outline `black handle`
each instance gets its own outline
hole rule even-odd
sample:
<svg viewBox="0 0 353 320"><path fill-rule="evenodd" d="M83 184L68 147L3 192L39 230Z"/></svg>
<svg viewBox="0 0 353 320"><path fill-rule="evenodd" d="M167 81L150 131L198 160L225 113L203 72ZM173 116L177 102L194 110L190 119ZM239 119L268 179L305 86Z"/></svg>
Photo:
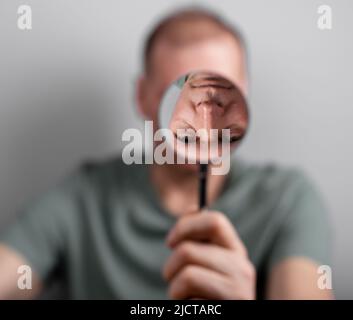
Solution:
<svg viewBox="0 0 353 320"><path fill-rule="evenodd" d="M207 206L207 198L206 200L207 192L207 175L208 165L206 164L200 164L199 173L199 209L201 210Z"/></svg>

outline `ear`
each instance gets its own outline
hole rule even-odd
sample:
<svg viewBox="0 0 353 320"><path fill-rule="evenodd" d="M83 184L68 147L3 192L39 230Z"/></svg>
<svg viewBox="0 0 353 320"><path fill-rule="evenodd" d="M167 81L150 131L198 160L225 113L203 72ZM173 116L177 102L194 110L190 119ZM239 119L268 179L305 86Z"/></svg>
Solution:
<svg viewBox="0 0 353 320"><path fill-rule="evenodd" d="M150 115L150 110L149 105L150 105L149 101L148 88L147 89L148 83L145 75L140 75L138 79L137 78L135 97L136 102L139 114L141 114L143 118L148 120L151 118Z"/></svg>

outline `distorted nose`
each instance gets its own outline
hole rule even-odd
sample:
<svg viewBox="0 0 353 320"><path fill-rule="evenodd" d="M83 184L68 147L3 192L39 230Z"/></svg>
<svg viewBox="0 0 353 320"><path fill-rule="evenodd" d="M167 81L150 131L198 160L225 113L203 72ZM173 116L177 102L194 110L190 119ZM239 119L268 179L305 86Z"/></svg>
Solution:
<svg viewBox="0 0 353 320"><path fill-rule="evenodd" d="M198 125L199 128L203 128L208 130L211 129L218 129L220 120L224 114L224 106L221 101L214 96L202 96L195 104L195 109Z"/></svg>

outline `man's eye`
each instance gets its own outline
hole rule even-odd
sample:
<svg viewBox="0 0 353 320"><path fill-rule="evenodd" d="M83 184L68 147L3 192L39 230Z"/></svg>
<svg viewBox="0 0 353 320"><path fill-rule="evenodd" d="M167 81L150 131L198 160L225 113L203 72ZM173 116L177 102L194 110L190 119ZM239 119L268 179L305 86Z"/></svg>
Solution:
<svg viewBox="0 0 353 320"><path fill-rule="evenodd" d="M219 142L222 143L234 143L241 140L242 138L242 136L234 136L230 137L219 137Z"/></svg>
<svg viewBox="0 0 353 320"><path fill-rule="evenodd" d="M231 136L230 143L234 143L240 141L242 138L242 136L233 136L232 138Z"/></svg>

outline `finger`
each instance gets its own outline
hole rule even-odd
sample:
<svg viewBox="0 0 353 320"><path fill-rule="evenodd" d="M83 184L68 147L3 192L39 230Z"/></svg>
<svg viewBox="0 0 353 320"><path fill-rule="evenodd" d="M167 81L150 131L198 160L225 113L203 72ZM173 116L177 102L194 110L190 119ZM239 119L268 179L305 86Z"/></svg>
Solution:
<svg viewBox="0 0 353 320"><path fill-rule="evenodd" d="M168 294L173 299L187 299L197 297L203 299L227 299L227 292L229 292L229 285L225 276L205 268L197 266L189 265L182 270L173 280L170 284Z"/></svg>
<svg viewBox="0 0 353 320"><path fill-rule="evenodd" d="M238 267L242 267L243 264L245 264L244 257L229 250L213 244L209 244L192 241L182 241L176 248L165 264L163 270L163 275L166 280L169 281L183 268L187 265L197 265L227 275L232 275Z"/></svg>
<svg viewBox="0 0 353 320"><path fill-rule="evenodd" d="M221 246L226 248L239 250L241 253L246 255L246 249L233 226L224 214L217 212L209 212L205 213L198 213L190 215L187 215L181 218L172 229L168 235L167 240L167 244L172 248L182 241L189 240L204 240Z"/></svg>

